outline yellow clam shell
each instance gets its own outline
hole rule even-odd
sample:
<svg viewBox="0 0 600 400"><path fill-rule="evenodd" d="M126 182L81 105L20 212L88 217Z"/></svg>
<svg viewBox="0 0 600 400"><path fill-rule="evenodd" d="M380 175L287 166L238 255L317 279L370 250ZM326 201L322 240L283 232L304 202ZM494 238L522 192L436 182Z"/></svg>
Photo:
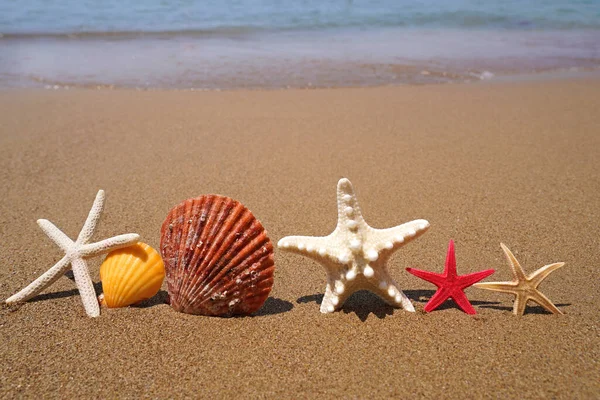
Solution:
<svg viewBox="0 0 600 400"><path fill-rule="evenodd" d="M110 308L125 307L140 302L153 296L159 291L165 276L164 263L159 253L149 245L142 242L138 242L131 246L115 250L109 253L100 268L100 277L102 282L103 292L102 303Z"/></svg>

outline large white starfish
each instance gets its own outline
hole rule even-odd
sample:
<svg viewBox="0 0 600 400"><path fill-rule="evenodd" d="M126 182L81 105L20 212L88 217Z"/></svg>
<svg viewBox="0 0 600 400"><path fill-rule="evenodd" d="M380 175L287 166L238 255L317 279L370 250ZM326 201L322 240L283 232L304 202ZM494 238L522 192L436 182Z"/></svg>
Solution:
<svg viewBox="0 0 600 400"><path fill-rule="evenodd" d="M96 317L100 315L100 309L91 277L85 259L119 248L125 247L137 242L139 238L139 234L126 234L113 237L94 243L86 243L92 237L102 212L105 195L103 190L100 190L97 195L84 225L76 241L72 240L58 228L48 220L40 219L36 221L43 231L65 252L65 256L46 272L22 290L4 301L8 304L24 302L30 299L52 284L66 272L71 264L76 284L79 290L82 301L87 314L91 317Z"/></svg>
<svg viewBox="0 0 600 400"><path fill-rule="evenodd" d="M426 231L430 227L427 220L415 220L389 229L376 229L369 226L363 219L351 182L343 177L337 185L338 221L337 226L331 234L325 237L290 236L282 238L278 244L280 248L306 256L322 264L327 271L327 286L320 310L323 313L329 313L340 308L351 294L359 290L366 289L374 292L390 305L414 312L414 308L410 301L398 287L386 270L386 262L394 251Z"/></svg>

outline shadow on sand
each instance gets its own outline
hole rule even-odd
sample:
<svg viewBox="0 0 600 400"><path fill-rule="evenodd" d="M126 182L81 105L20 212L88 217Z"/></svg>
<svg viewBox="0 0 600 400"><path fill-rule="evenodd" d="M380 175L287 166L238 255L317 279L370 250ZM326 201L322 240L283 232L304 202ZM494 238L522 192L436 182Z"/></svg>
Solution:
<svg viewBox="0 0 600 400"><path fill-rule="evenodd" d="M277 298L273 297L269 297L262 306L259 310L252 314L252 316L256 317L274 315L284 313L292 310L294 306L291 302Z"/></svg>
<svg viewBox="0 0 600 400"><path fill-rule="evenodd" d="M36 302L57 299L79 295L79 289L73 289L62 291L43 294L38 295L27 301L29 302ZM102 293L102 286L101 282L95 282L94 285L94 289L96 293ZM72 271L67 271L64 276L65 276L74 282L74 277Z"/></svg>
<svg viewBox="0 0 600 400"><path fill-rule="evenodd" d="M351 295L342 307L341 311L347 314L350 313L355 313L362 322L365 322L371 313L380 319L382 319L389 315L393 315L395 309L386 303L376 295L366 290L361 290ZM297 299L297 303L307 303L314 302L320 305L325 294L315 294L301 297Z"/></svg>
<svg viewBox="0 0 600 400"><path fill-rule="evenodd" d="M425 304L429 301L434 294L435 294L436 290L407 290L403 292L414 302ZM474 307L479 306L483 308L487 307L491 308L501 303L497 301L482 301L469 299L470 302ZM435 309L438 310L443 310L455 308L460 310L460 307L455 303L453 299L449 299Z"/></svg>
<svg viewBox="0 0 600 400"><path fill-rule="evenodd" d="M355 293L351 295L341 309L345 313L355 313L360 320L364 322L368 317L371 312L378 318L382 319L389 315L393 315L395 308L386 303L376 295L368 291L364 290ZM412 302L426 304L435 293L435 290L405 290L404 292ZM324 296L323 294L315 294L301 297L297 299L297 303L307 303L314 302L320 305ZM483 308L490 308L507 309L507 307L498 306L499 302L495 302L471 300L472 306L480 306ZM459 308L453 300L448 300L441 305L437 310Z"/></svg>
<svg viewBox="0 0 600 400"><path fill-rule="evenodd" d="M532 314L549 315L553 314L542 307L533 302L529 302L526 308L524 314ZM512 313L513 307L511 306L487 305L486 305L483 305L482 308L488 308L505 311L511 311ZM563 307L568 307L572 305L569 303L564 303L562 304L554 304L560 309ZM500 303L495 303L498 304Z"/></svg>

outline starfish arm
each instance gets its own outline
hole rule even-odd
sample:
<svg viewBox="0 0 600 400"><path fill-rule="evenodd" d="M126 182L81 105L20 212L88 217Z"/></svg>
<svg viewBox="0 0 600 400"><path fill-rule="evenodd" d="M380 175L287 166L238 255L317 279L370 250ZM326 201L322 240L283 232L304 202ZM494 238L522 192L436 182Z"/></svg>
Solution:
<svg viewBox="0 0 600 400"><path fill-rule="evenodd" d="M530 296L530 299L538 304L543 307L550 312L554 314L563 314L545 295L538 291L535 294Z"/></svg>
<svg viewBox="0 0 600 400"><path fill-rule="evenodd" d="M369 290L377 295L385 301L385 302L393 307L401 307L406 311L411 312L415 312L414 307L410 300L402 291L390 276L385 272L377 269L376 281L372 282Z"/></svg>
<svg viewBox="0 0 600 400"><path fill-rule="evenodd" d="M55 264L55 265L34 281L26 287L5 301L8 304L24 302L32 298L38 294L53 283L59 278L68 270L70 262L70 257L65 256Z"/></svg>
<svg viewBox="0 0 600 400"><path fill-rule="evenodd" d="M472 285L493 274L496 270L490 269L481 271L469 274L463 275L459 277L460 281L460 285L463 289Z"/></svg>
<svg viewBox="0 0 600 400"><path fill-rule="evenodd" d="M395 227L384 229L379 229L371 228L369 234L370 238L372 238L372 242L375 243L374 248L365 250L368 257L372 252L372 256L368 258L372 261L380 257L385 261L394 252L405 244L422 235L430 226L428 221L420 219L409 222Z"/></svg>
<svg viewBox="0 0 600 400"><path fill-rule="evenodd" d="M555 263L547 265L539 269L530 275L529 279L535 289L550 273L559 268L560 268L566 264L562 262L558 262L560 263Z"/></svg>
<svg viewBox="0 0 600 400"><path fill-rule="evenodd" d="M344 258L349 256L340 252L339 250L331 247L331 242L330 236L324 237L298 236L288 236L279 240L278 247L284 250L288 251L308 257L322 264L326 264L332 260L336 261L345 261L346 264L349 260ZM341 256L343 260L339 260Z"/></svg>
<svg viewBox="0 0 600 400"><path fill-rule="evenodd" d="M470 315L474 315L477 313L476 312L466 295L463 291L459 290L456 290L451 296L455 303L466 313Z"/></svg>
<svg viewBox="0 0 600 400"><path fill-rule="evenodd" d="M127 234L120 235L97 242L81 246L80 253L82 257L88 258L99 254L106 253L112 250L130 246L135 243L139 240L139 235L131 233Z"/></svg>
<svg viewBox="0 0 600 400"><path fill-rule="evenodd" d="M486 282L482 283L476 283L472 286L482 289L493 291L515 294L517 293L517 287L516 283L512 282Z"/></svg>
<svg viewBox="0 0 600 400"><path fill-rule="evenodd" d="M425 306L424 309L426 312L430 312L434 310L438 307L449 298L450 294L450 293L447 289L441 288L436 291L436 292L428 302Z"/></svg>
<svg viewBox="0 0 600 400"><path fill-rule="evenodd" d="M518 261L513 254L508 248L508 247L501 242L501 246L509 262L512 271L517 280L520 281L526 280L525 274L521 266Z"/></svg>
<svg viewBox="0 0 600 400"><path fill-rule="evenodd" d="M427 271L411 268L406 268L407 271L413 275L418 277L431 283L439 287L443 285L445 279L443 275Z"/></svg>
<svg viewBox="0 0 600 400"><path fill-rule="evenodd" d="M49 238L64 251L67 252L74 242L57 227L49 221L45 219L38 219L37 222L40 227Z"/></svg>
<svg viewBox="0 0 600 400"><path fill-rule="evenodd" d="M345 178L339 180L337 187L338 224L338 227L348 226L348 221L355 221L350 224L360 224L364 222L358 201L351 182Z"/></svg>
<svg viewBox="0 0 600 400"><path fill-rule="evenodd" d="M99 304L96 295L92 280L89 274L87 264L83 259L77 258L72 261L72 268L76 284L79 290L84 307L88 316L93 317L98 317L100 314Z"/></svg>
<svg viewBox="0 0 600 400"><path fill-rule="evenodd" d="M514 303L513 310L513 314L519 316L525 315L524 314L525 310L528 299L527 296L521 294L517 294Z"/></svg>
<svg viewBox="0 0 600 400"><path fill-rule="evenodd" d="M411 312L415 312L414 306L413 305L409 298L400 290L399 291L401 298L401 302L402 308L406 311Z"/></svg>
<svg viewBox="0 0 600 400"><path fill-rule="evenodd" d="M105 195L103 190L99 190L97 194L92 207L89 213L85 223L76 241L77 244L82 244L87 242L93 235L97 225L102 213L104 203Z"/></svg>
<svg viewBox="0 0 600 400"><path fill-rule="evenodd" d="M449 242L446 258L444 270L444 274L448 277L452 279L457 278L456 261L454 245L454 241L451 239Z"/></svg>
<svg viewBox="0 0 600 400"><path fill-rule="evenodd" d="M344 303L339 301L339 297L336 295L332 289L332 283L328 280L324 296L320 308L320 313L331 313L340 308Z"/></svg>

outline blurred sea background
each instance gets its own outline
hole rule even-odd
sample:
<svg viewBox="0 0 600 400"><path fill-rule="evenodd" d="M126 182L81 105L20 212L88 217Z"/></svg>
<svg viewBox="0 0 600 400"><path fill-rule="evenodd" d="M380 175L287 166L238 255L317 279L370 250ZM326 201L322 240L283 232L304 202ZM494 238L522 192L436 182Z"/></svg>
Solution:
<svg viewBox="0 0 600 400"><path fill-rule="evenodd" d="M139 1L117 0L0 0L0 87L112 87L205 89L365 86L388 84L418 84L529 77L544 74L574 74L600 71L600 0L525 0L517 1L445 0L417 1L395 0L151 0Z"/></svg>

